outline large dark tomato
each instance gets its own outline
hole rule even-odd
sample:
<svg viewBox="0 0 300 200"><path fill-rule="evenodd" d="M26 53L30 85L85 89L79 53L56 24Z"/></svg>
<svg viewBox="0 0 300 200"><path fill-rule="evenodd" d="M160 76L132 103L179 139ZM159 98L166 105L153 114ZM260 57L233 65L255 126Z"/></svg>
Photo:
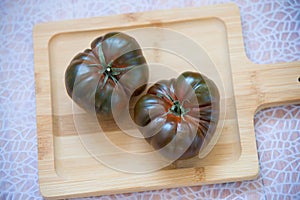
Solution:
<svg viewBox="0 0 300 200"><path fill-rule="evenodd" d="M204 142L210 139L216 128L219 117L219 93L215 84L210 80L204 76L194 72L183 72L177 79L165 80L159 81L149 88L146 94L139 99L135 105L134 112L134 122L138 125L141 132L147 141L164 156L169 159L185 159L190 158L198 154Z"/></svg>
<svg viewBox="0 0 300 200"><path fill-rule="evenodd" d="M85 51L78 54L73 58L65 72L65 85L69 96L81 107L88 111L92 111L95 110L97 114L104 116L111 116L113 106L118 110L122 110L130 97L138 95L145 89L148 79L149 73L147 64L140 47L136 40L129 35L119 32L113 32L97 38L91 43L91 49L86 49Z"/></svg>

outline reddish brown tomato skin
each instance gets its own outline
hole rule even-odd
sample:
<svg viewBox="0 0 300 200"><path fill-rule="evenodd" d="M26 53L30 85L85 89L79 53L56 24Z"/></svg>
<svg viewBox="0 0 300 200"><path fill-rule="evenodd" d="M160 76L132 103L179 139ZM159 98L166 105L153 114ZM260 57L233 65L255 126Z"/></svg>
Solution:
<svg viewBox="0 0 300 200"><path fill-rule="evenodd" d="M165 157L172 160L178 160L187 159L196 156L204 143L210 140L216 129L219 118L219 106L220 96L216 85L206 77L196 72L184 72L176 79L166 80L160 81L150 87L146 94L139 99L135 105L134 110L134 122L138 125L141 132L149 143Z"/></svg>
<svg viewBox="0 0 300 200"><path fill-rule="evenodd" d="M149 73L147 64L142 52L141 48L135 39L125 33L117 32L113 32L97 38L91 42L91 48L77 54L71 61L65 72L65 85L68 95L81 107L87 111L92 112L96 111L96 113L102 116L111 116L113 107L117 110L123 110L128 100L132 95L135 96L143 92L147 84Z"/></svg>

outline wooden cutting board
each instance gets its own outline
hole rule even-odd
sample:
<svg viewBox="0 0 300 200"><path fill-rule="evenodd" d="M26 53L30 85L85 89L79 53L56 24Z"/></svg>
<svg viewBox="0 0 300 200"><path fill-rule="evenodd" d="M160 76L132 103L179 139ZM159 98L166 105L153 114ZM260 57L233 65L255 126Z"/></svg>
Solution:
<svg viewBox="0 0 300 200"><path fill-rule="evenodd" d="M205 7L129 14L49 23L37 25L34 29L34 37L37 118L38 140L38 161L40 190L43 196L50 199L123 193L168 188L254 179L258 175L259 169L253 119L256 112L264 107L299 102L300 98L300 62L259 65L249 61L244 50L239 10L235 4L225 4ZM64 72L71 59L79 52L89 47L91 41L95 38L108 32L117 31L130 32L143 29L148 30L165 30L175 32L188 38L198 45L200 50L189 52L204 62L205 66L197 66L199 71L204 73L216 82L221 81L224 116L224 123L215 144L208 150L209 154L178 163L150 173L124 173L106 166L95 159L83 145L74 123L75 115L71 99L67 96L64 85ZM106 121L103 129L109 135L109 139L121 148L131 151L138 151L149 148L146 143L138 143L120 132L114 125ZM192 69L181 60L173 59L170 52L150 50L146 55L147 60L156 63L161 63L173 66L174 74ZM159 33L154 40L163 42L168 40L168 36ZM143 34L137 34L137 40L143 44ZM173 73L155 73L167 78ZM174 40L172 44L182 44L181 40ZM87 137L93 138L93 134L87 133ZM212 71L206 70L211 67Z"/></svg>

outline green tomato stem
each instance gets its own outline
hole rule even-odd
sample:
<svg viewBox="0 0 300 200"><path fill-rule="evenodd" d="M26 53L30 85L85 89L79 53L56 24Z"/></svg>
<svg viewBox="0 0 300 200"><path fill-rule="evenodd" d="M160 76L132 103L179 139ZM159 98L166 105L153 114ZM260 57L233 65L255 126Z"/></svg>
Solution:
<svg viewBox="0 0 300 200"><path fill-rule="evenodd" d="M171 108L170 109L171 112L177 116L179 116L183 117L186 113L190 111L190 109L186 109L182 106L178 100L174 100L176 101L173 101L173 104Z"/></svg>

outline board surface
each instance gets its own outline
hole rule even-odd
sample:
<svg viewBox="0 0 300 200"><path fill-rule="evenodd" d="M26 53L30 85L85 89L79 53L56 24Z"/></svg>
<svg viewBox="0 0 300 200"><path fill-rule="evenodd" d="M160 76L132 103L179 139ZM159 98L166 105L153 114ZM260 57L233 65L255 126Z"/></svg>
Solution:
<svg viewBox="0 0 300 200"><path fill-rule="evenodd" d="M299 63L285 63L260 66L249 62L244 51L239 11L236 5L232 4L206 7L130 14L41 24L35 27L34 34L35 66L37 114L39 166L39 178L41 193L48 198L59 198L87 196L140 191L165 188L197 185L254 179L258 174L258 162L253 122L253 117L256 111L264 107L285 103L298 102L300 97L300 88L298 80L300 73ZM123 31L134 36L143 47L153 46L144 52L147 61L153 63L152 68L168 65L170 71L159 73L152 72L150 80L154 81L161 78L166 79L186 70L197 70L214 80L222 91L224 123L215 144L209 154L202 158L196 157L186 161L181 161L157 171L142 174L124 173L101 164L84 146L75 123L77 119L82 119L82 124L89 126L89 122L78 108L74 113L74 107L64 88L64 72L70 61L77 53L89 47L91 41L98 36L113 31ZM150 150L146 142L139 141L124 134L109 121L105 121L102 126L103 130L114 144L127 151L138 152ZM190 59L199 65L194 66L188 65L186 61L164 49L175 43L179 46L184 44L180 39L181 35L189 38L200 47L199 51L193 51L189 52ZM98 132L92 130L83 134L87 141L96 141ZM173 31L176 38L168 37L168 31ZM90 143L91 148L97 148L98 142ZM158 34L150 36L147 32ZM216 71L207 70L214 67ZM174 44L173 49L179 51ZM144 39L146 34L148 39Z"/></svg>

